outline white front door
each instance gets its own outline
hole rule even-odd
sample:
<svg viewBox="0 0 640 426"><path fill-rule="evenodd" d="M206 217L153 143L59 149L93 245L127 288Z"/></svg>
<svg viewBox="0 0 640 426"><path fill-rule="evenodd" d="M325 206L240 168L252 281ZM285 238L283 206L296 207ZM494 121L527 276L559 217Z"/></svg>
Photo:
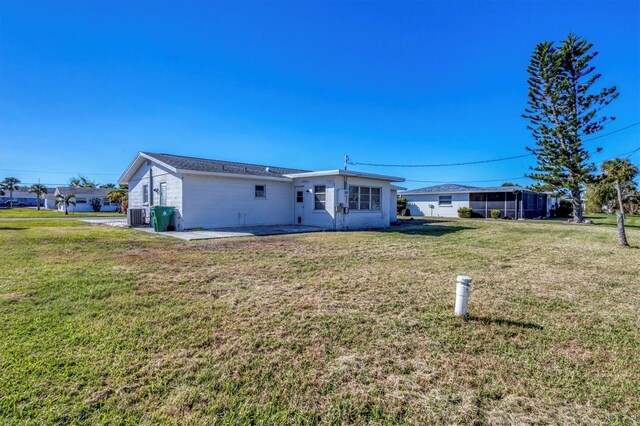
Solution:
<svg viewBox="0 0 640 426"><path fill-rule="evenodd" d="M304 210L304 186L296 186L294 196L295 200L294 217L294 224L303 224Z"/></svg>

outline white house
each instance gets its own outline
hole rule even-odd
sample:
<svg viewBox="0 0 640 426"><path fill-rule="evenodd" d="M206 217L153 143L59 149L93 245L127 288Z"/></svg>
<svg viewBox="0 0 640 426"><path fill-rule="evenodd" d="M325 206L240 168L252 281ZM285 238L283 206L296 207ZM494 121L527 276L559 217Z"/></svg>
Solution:
<svg viewBox="0 0 640 426"><path fill-rule="evenodd" d="M508 217L514 219L547 217L549 210L547 204L547 194L536 192L522 186L490 187L478 187L453 184L444 184L406 191L399 194L407 199L407 206L412 216L457 217L459 207L472 208L472 217L490 217L490 210L499 210L502 217Z"/></svg>
<svg viewBox="0 0 640 426"><path fill-rule="evenodd" d="M50 208L49 203L53 204L57 210L63 212L64 210L64 204L56 204L56 198L60 195L65 196L69 194L73 194L76 196L71 199L75 202L75 206L71 204L68 208L68 212L94 212L93 208L90 201L95 198L99 199L101 204L100 211L105 212L113 212L117 211L117 205L110 202L108 195L110 188L96 188L74 187L56 187L53 196L45 198L46 208Z"/></svg>
<svg viewBox="0 0 640 426"><path fill-rule="evenodd" d="M155 205L172 206L176 208L173 219L173 225L178 231L193 228L212 228L257 225L290 225L297 224L339 230L388 227L395 219L397 187L393 187L392 182L402 182L404 178L342 170L311 171L144 152L139 152L118 182L129 185L129 209L142 209L149 218L149 207Z"/></svg>

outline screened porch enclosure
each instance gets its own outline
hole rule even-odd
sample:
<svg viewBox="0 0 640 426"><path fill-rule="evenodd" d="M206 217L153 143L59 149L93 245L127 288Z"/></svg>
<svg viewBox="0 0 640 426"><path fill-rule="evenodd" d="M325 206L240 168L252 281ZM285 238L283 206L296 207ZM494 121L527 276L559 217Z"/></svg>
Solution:
<svg viewBox="0 0 640 426"><path fill-rule="evenodd" d="M469 201L473 217L482 217L486 218L491 217L490 210L499 210L502 218L508 217L512 219L546 217L546 194L540 194L532 192L478 192L469 194Z"/></svg>

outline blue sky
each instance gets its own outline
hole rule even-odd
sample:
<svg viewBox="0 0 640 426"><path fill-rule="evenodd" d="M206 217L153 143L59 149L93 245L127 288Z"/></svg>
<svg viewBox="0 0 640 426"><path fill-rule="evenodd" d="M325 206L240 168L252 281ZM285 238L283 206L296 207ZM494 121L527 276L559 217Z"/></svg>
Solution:
<svg viewBox="0 0 640 426"><path fill-rule="evenodd" d="M533 46L543 40L562 40L571 30L592 42L600 53L596 62L604 85L617 85L622 96L606 111L618 119L605 130L611 131L640 121L640 1L624 1L376 2L52 2L2 0L0 10L0 176L15 176L26 182L63 183L79 172L99 182L115 181L139 150L311 169L339 168L346 153L356 162L416 164L470 161L523 154L531 139L521 115L526 105L526 69ZM477 166L425 169L354 167L359 170L403 176L410 180L461 182L497 179L477 185L500 184L503 179L522 176L534 160L529 158ZM605 148L592 159L601 160L629 151L640 145L640 125L589 144ZM425 186L430 183L408 182L407 187ZM640 164L640 153L632 159Z"/></svg>

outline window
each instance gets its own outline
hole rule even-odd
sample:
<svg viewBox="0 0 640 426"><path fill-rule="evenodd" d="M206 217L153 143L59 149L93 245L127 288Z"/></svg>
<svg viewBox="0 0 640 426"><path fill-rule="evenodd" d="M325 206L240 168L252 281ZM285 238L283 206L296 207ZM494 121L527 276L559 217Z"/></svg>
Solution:
<svg viewBox="0 0 640 426"><path fill-rule="evenodd" d="M266 186L264 185L255 185L255 198L266 198Z"/></svg>
<svg viewBox="0 0 640 426"><path fill-rule="evenodd" d="M162 182L159 186L160 186L160 204L158 205L165 206L166 206L167 202L167 184L166 182Z"/></svg>
<svg viewBox="0 0 640 426"><path fill-rule="evenodd" d="M110 199L108 198L103 198L102 202L103 206L110 206Z"/></svg>
<svg viewBox="0 0 640 426"><path fill-rule="evenodd" d="M86 197L76 197L76 204L86 204L87 202L87 201Z"/></svg>
<svg viewBox="0 0 640 426"><path fill-rule="evenodd" d="M326 206L326 186L322 185L318 185L314 187L314 210L325 210Z"/></svg>
<svg viewBox="0 0 640 426"><path fill-rule="evenodd" d="M296 202L299 203L303 203L304 201L303 194L305 193L302 191L296 191Z"/></svg>
<svg viewBox="0 0 640 426"><path fill-rule="evenodd" d="M380 210L381 208L381 188L371 188L371 210Z"/></svg>
<svg viewBox="0 0 640 426"><path fill-rule="evenodd" d="M143 204L148 204L149 202L149 186L147 185L143 185L142 192L142 200Z"/></svg>
<svg viewBox="0 0 640 426"><path fill-rule="evenodd" d="M353 210L381 210L381 188L360 186L349 186L349 208Z"/></svg>
<svg viewBox="0 0 640 426"><path fill-rule="evenodd" d="M441 206L452 206L452 196L439 196L439 200L438 205Z"/></svg>

